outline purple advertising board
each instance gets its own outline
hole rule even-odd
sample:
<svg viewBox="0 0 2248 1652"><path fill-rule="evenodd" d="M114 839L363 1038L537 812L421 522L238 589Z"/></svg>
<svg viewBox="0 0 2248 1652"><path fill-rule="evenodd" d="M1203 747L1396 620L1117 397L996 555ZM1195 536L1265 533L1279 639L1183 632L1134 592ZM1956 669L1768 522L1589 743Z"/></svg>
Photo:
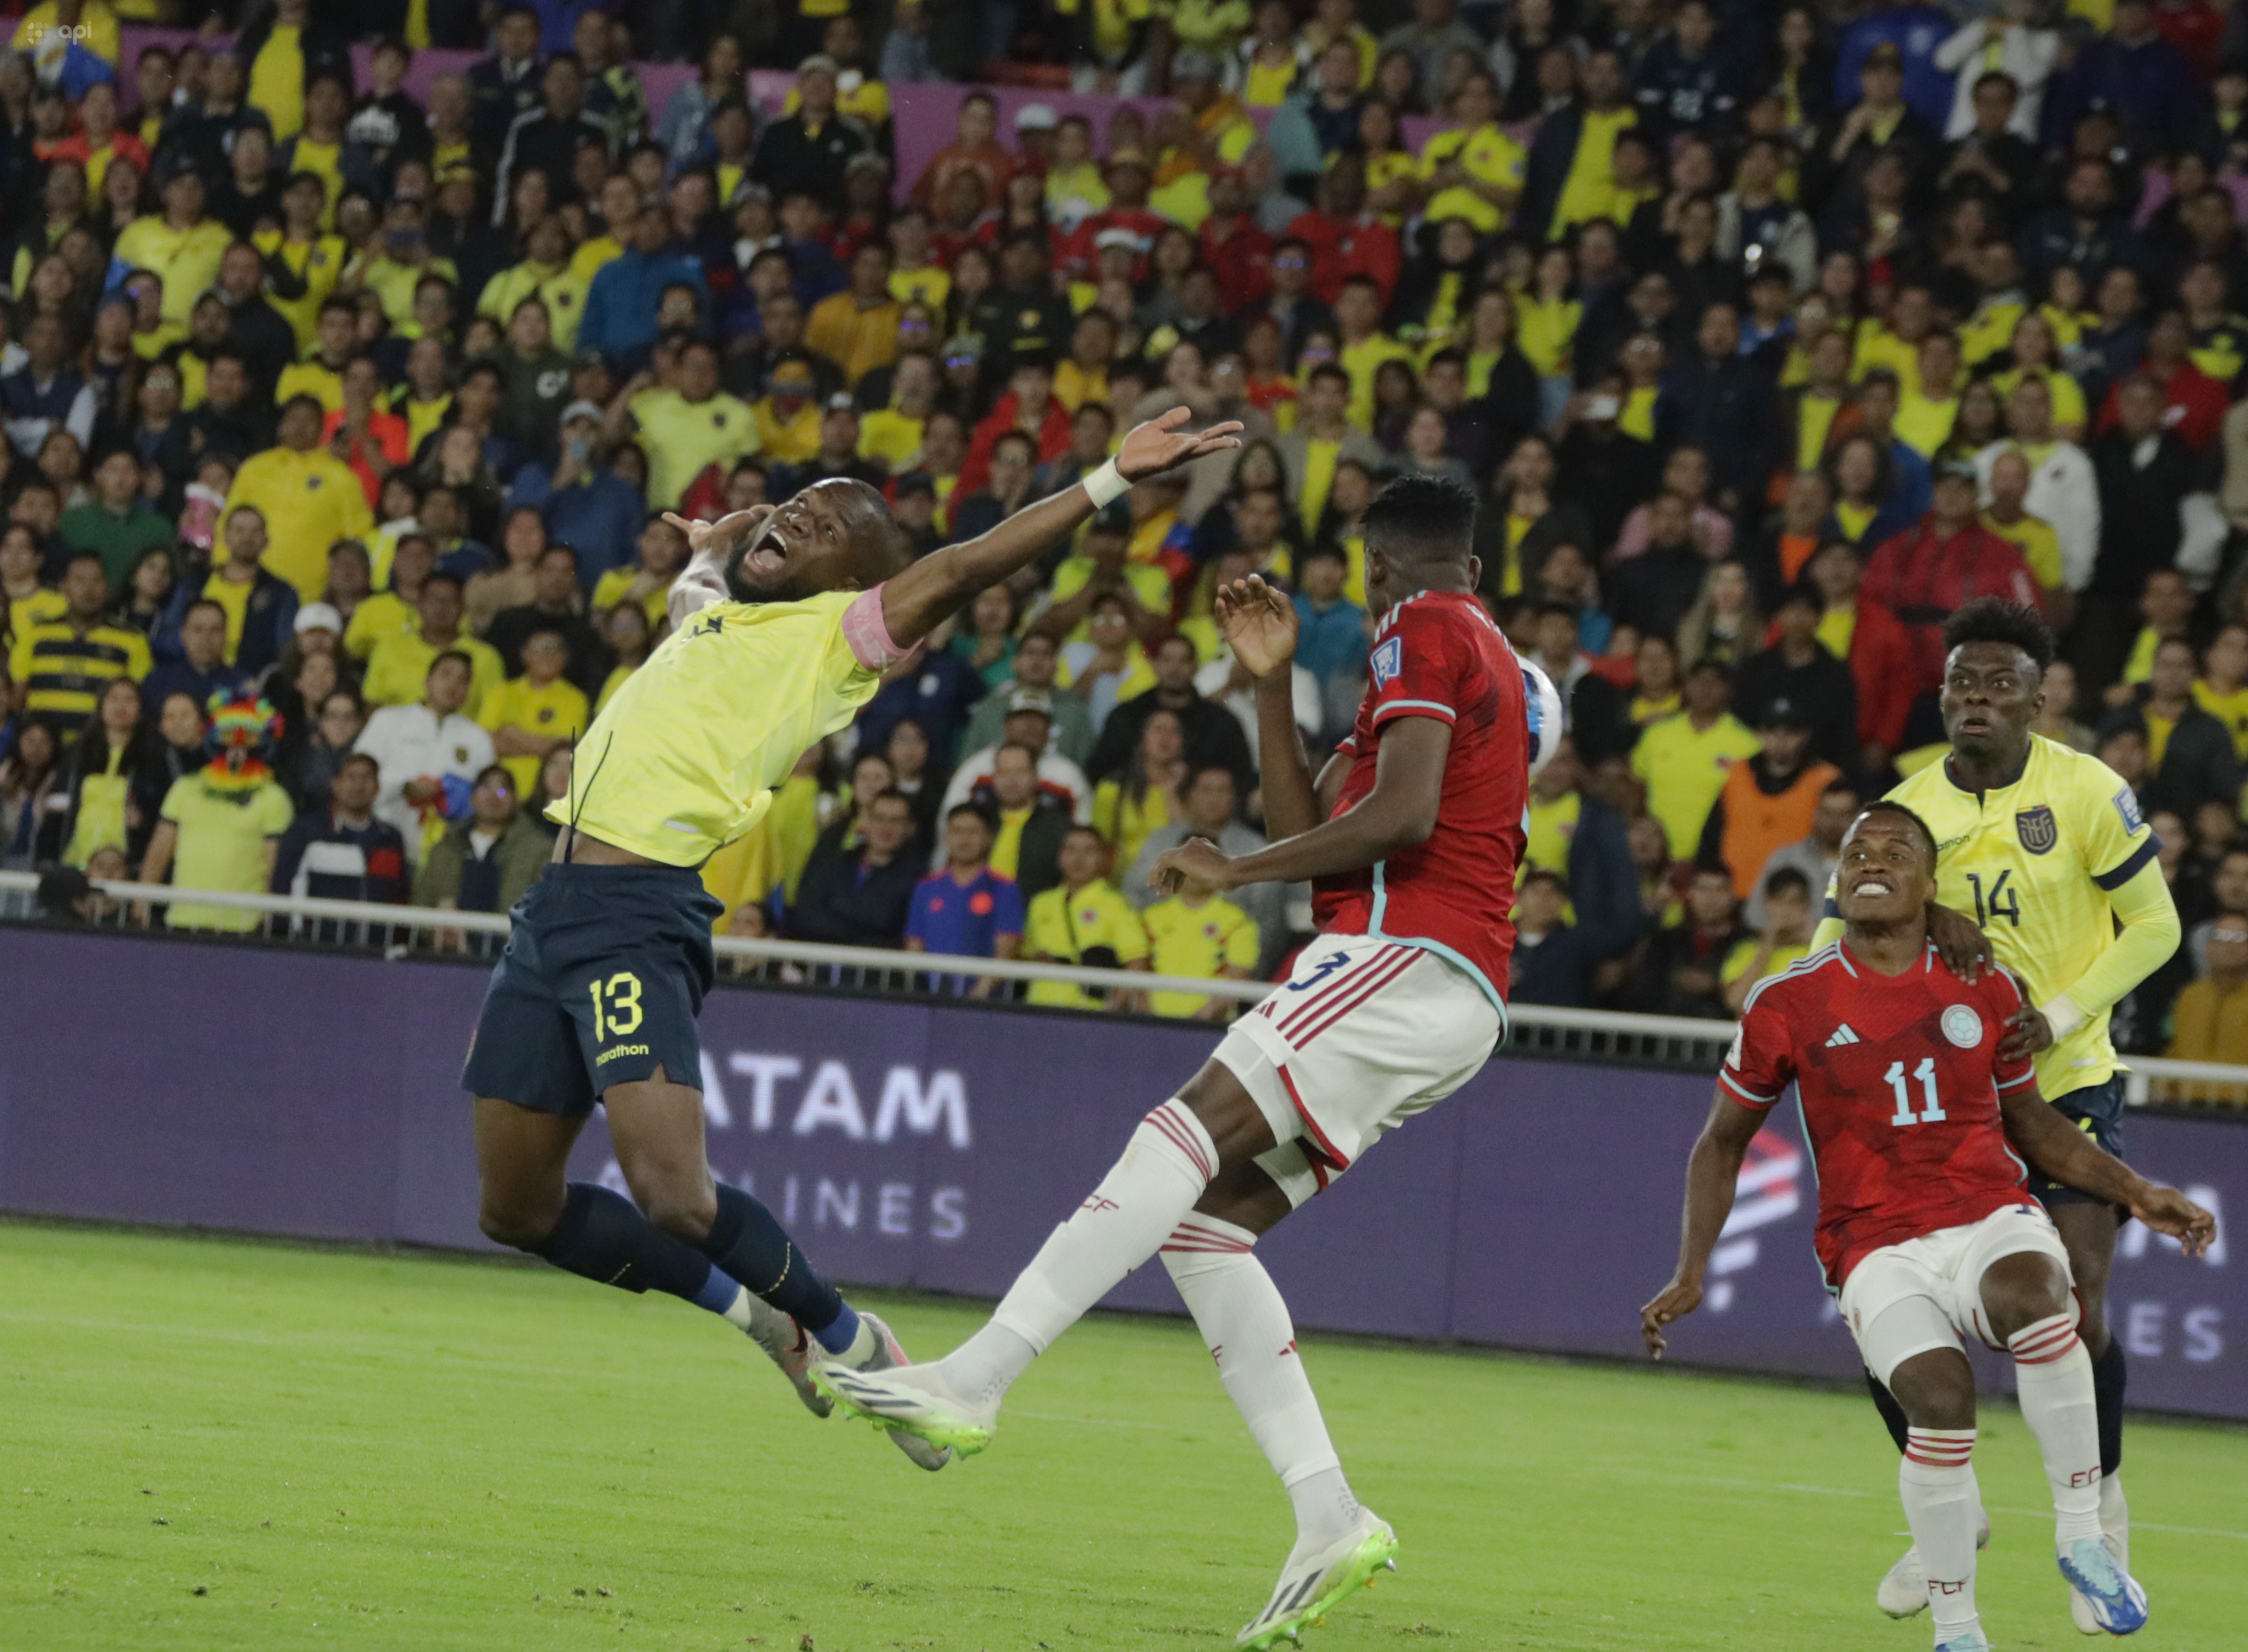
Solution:
<svg viewBox="0 0 2248 1652"><path fill-rule="evenodd" d="M0 1210L337 1239L481 1249L468 1114L457 1081L483 978L476 968L195 942L0 929ZM993 1297L1110 1163L1138 1115L1175 1090L1213 1046L1212 1030L1062 1013L727 988L706 1005L704 1086L713 1169L773 1205L827 1272L849 1282ZM1637 1357L1637 1308L1669 1277L1685 1158L1713 1093L1702 1075L1502 1057L1455 1098L1391 1136L1259 1248L1304 1326L1601 1356ZM1754 1145L1703 1310L1674 1333L1674 1359L1713 1367L1846 1378L1859 1368L1810 1251L1816 1182L1792 1108L1781 1107ZM2133 1402L2154 1409L2248 1419L2248 1284L2229 1232L2209 1258L2189 1260L2135 1224L2123 1232L2108 1313L2130 1356ZM2139 1114L2129 1122L2134 1162L2226 1215L2248 1211L2248 1124ZM1162 1271L1145 1267L1114 1293L1113 1307L1178 1312ZM573 1173L620 1185L598 1121L582 1140Z"/></svg>

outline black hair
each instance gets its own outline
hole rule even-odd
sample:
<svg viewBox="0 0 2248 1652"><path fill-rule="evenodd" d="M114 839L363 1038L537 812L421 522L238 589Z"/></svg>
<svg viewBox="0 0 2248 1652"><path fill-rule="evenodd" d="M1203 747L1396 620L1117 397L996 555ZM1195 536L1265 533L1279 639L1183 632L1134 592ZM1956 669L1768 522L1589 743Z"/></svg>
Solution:
<svg viewBox="0 0 2248 1652"><path fill-rule="evenodd" d="M1809 898L1810 881L1802 870L1794 867L1783 867L1772 872L1765 881L1763 892L1768 901L1791 890Z"/></svg>
<svg viewBox="0 0 2248 1652"><path fill-rule="evenodd" d="M1442 476L1416 474L1395 478L1374 498L1364 513L1361 531L1369 551L1377 550L1387 559L1412 566L1450 561L1464 565L1472 556L1476 496L1467 486Z"/></svg>
<svg viewBox="0 0 2248 1652"><path fill-rule="evenodd" d="M1350 375L1347 370L1333 361L1326 361L1314 367L1307 379L1306 385L1316 384L1325 380L1340 379L1347 389L1350 386Z"/></svg>
<svg viewBox="0 0 2248 1652"><path fill-rule="evenodd" d="M1846 794L1854 799L1860 795L1860 788L1855 782L1846 777L1838 777L1822 788L1821 797Z"/></svg>
<svg viewBox="0 0 2248 1652"><path fill-rule="evenodd" d="M449 583L457 590L464 589L464 583L456 574L442 568L435 568L425 577L423 588L427 590L430 585L440 583ZM464 652L460 656L469 661L473 668L473 661Z"/></svg>
<svg viewBox="0 0 2248 1652"><path fill-rule="evenodd" d="M955 805L946 812L945 819L947 825L963 814L972 816L984 825L986 830L996 833L997 823L991 810L974 801L965 801Z"/></svg>
<svg viewBox="0 0 2248 1652"><path fill-rule="evenodd" d="M1899 816L1909 822L1927 850L1929 867L1932 872L1938 858L1937 839L1925 819L1908 805L1893 799L1881 798L1868 803L1860 812L1858 819L1862 819L1866 815L1880 812Z"/></svg>
<svg viewBox="0 0 2248 1652"><path fill-rule="evenodd" d="M1986 642L2013 646L2027 655L2041 675L2055 657L2055 641L2049 627L2035 608L1992 595L1971 600L1953 613L1943 627L1943 643L1947 653L1970 643Z"/></svg>

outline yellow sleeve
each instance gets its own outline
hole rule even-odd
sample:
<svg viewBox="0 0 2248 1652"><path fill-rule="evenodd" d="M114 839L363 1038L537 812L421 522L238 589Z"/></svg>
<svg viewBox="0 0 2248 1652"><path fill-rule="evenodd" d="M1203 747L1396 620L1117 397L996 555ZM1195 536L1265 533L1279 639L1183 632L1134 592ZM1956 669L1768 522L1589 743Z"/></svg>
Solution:
<svg viewBox="0 0 2248 1652"><path fill-rule="evenodd" d="M188 795L187 788L197 783L192 776L183 776L171 784L160 807L160 818L177 824L182 819L184 810L184 798Z"/></svg>
<svg viewBox="0 0 2248 1652"><path fill-rule="evenodd" d="M391 681L401 675L394 662L397 656L397 650L387 648L379 641L372 652L362 683L362 692L368 704L378 707L412 703L418 696L418 687L400 698L399 687Z"/></svg>
<svg viewBox="0 0 2248 1652"><path fill-rule="evenodd" d="M1744 939L1737 943L1728 954L1721 967L1720 977L1722 983L1731 984L1746 973L1754 958L1759 943L1752 940Z"/></svg>
<svg viewBox="0 0 2248 1652"><path fill-rule="evenodd" d="M1260 955L1261 937L1254 922L1237 908L1237 922L1226 937L1224 946L1224 962L1229 966L1247 972L1253 972Z"/></svg>
<svg viewBox="0 0 2248 1652"><path fill-rule="evenodd" d="M1822 916L1816 925L1811 941L1811 950L1817 951L1840 939L1845 927L1836 906L1837 874L1831 874L1823 896Z"/></svg>
<svg viewBox="0 0 2248 1652"><path fill-rule="evenodd" d="M32 641L32 627L25 626L14 638L10 658L10 675L14 683L20 688L29 676Z"/></svg>
<svg viewBox="0 0 2248 1652"><path fill-rule="evenodd" d="M127 674L137 683L144 680L153 668L153 661L150 648L145 638L137 633L130 635L127 649Z"/></svg>
<svg viewBox="0 0 2248 1652"><path fill-rule="evenodd" d="M367 660L372 653L377 640L374 634L374 610L371 599L362 600L355 609L344 634L343 643L346 654L363 661Z"/></svg>
<svg viewBox="0 0 2248 1652"><path fill-rule="evenodd" d="M506 705L510 697L504 684L500 689L484 695L481 707L472 720L489 732L495 732L508 723L510 708Z"/></svg>
<svg viewBox="0 0 2248 1652"><path fill-rule="evenodd" d="M2102 951L2083 975L2044 1005L2057 1039L2065 1035L2066 1008L2055 1012L2053 1005L2062 1001L2074 1009L2080 1022L2110 1008L2177 953L2183 929L2169 887L2153 854L2150 835L2149 854L2121 884L2107 887L2110 904L2121 927L2114 943Z"/></svg>
<svg viewBox="0 0 2248 1652"><path fill-rule="evenodd" d="M504 666L496 650L471 638L463 640L462 644L472 661L471 698L476 703L467 708L472 716L485 699L494 696L504 687L506 681Z"/></svg>
<svg viewBox="0 0 2248 1652"><path fill-rule="evenodd" d="M1095 831L1107 841L1114 844L1116 840L1121 792L1117 782L1101 781L1096 788L1093 806L1093 824Z"/></svg>
<svg viewBox="0 0 2248 1652"><path fill-rule="evenodd" d="M276 837L286 832L294 820L294 811L287 795L279 786L269 783L257 793L257 805L259 822L264 836Z"/></svg>

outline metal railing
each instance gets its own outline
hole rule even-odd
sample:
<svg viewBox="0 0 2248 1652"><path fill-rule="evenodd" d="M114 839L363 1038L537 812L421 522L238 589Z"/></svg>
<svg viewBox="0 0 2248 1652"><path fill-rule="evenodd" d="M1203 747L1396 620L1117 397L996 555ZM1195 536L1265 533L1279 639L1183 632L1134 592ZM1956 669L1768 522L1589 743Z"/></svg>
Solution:
<svg viewBox="0 0 2248 1652"><path fill-rule="evenodd" d="M713 942L723 977L786 984L890 993L937 991L937 977L1059 984L1134 993L1166 991L1251 1004L1272 990L1271 982L1159 976L1148 972L721 935ZM270 922L241 936L248 941L305 941L375 950L388 957L441 956L446 951L495 955L511 929L506 915L94 880L94 908L79 915L85 926L122 932L140 928L135 909L187 904L264 915ZM1525 1004L1509 1007L1510 1052L1715 1072L1733 1040L1734 1022ZM2154 1100L2248 1106L2248 1067L2134 1056L2127 1088L2133 1106ZM35 873L0 871L0 915L29 915L41 880ZM182 928L168 933L200 936L209 931Z"/></svg>

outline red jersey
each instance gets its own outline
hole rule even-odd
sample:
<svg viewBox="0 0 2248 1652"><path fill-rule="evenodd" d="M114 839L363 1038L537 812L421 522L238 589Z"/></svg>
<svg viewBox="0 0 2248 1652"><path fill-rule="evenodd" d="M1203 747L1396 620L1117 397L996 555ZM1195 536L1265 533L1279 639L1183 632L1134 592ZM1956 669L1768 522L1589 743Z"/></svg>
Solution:
<svg viewBox="0 0 2248 1652"><path fill-rule="evenodd" d="M2040 610L2044 596L2017 546L1974 522L1948 537L1943 536L1932 511L1916 525L1895 535L1875 550L1866 566L1861 594L1886 607L1904 628L1911 653L1909 675L1902 697L1908 698L1941 687L1946 655L1942 629L1951 611L1981 596L1997 596Z"/></svg>
<svg viewBox="0 0 2248 1652"><path fill-rule="evenodd" d="M1794 1081L1817 1169L1820 1201L1814 1245L1831 1289L1838 1290L1860 1260L1874 1250L1979 1220L2009 1205L2033 1206L2024 1169L2004 1134L1998 1093L2033 1081L2032 1061L2003 1059L1996 1053L2005 1020L2025 1002L2018 983L2005 969L1992 970L1974 987L1960 981L1929 945L1919 964L1891 977L1856 963L1840 941L1814 952L1751 991L1738 1033L1719 1075L1724 1092L1753 1111L1766 1112Z"/></svg>
<svg viewBox="0 0 2248 1652"><path fill-rule="evenodd" d="M1529 750L1528 705L1523 669L1505 638L1472 593L1427 591L1392 606L1379 621L1369 658L1369 682L1352 732L1337 749L1352 764L1333 814L1355 808L1374 788L1381 730L1400 716L1426 716L1452 725L1436 825L1428 840L1365 869L1314 881L1314 916L1322 933L1374 936L1423 946L1470 971L1495 1005L1502 1005L1515 931L1511 921L1517 870L1525 847Z"/></svg>

